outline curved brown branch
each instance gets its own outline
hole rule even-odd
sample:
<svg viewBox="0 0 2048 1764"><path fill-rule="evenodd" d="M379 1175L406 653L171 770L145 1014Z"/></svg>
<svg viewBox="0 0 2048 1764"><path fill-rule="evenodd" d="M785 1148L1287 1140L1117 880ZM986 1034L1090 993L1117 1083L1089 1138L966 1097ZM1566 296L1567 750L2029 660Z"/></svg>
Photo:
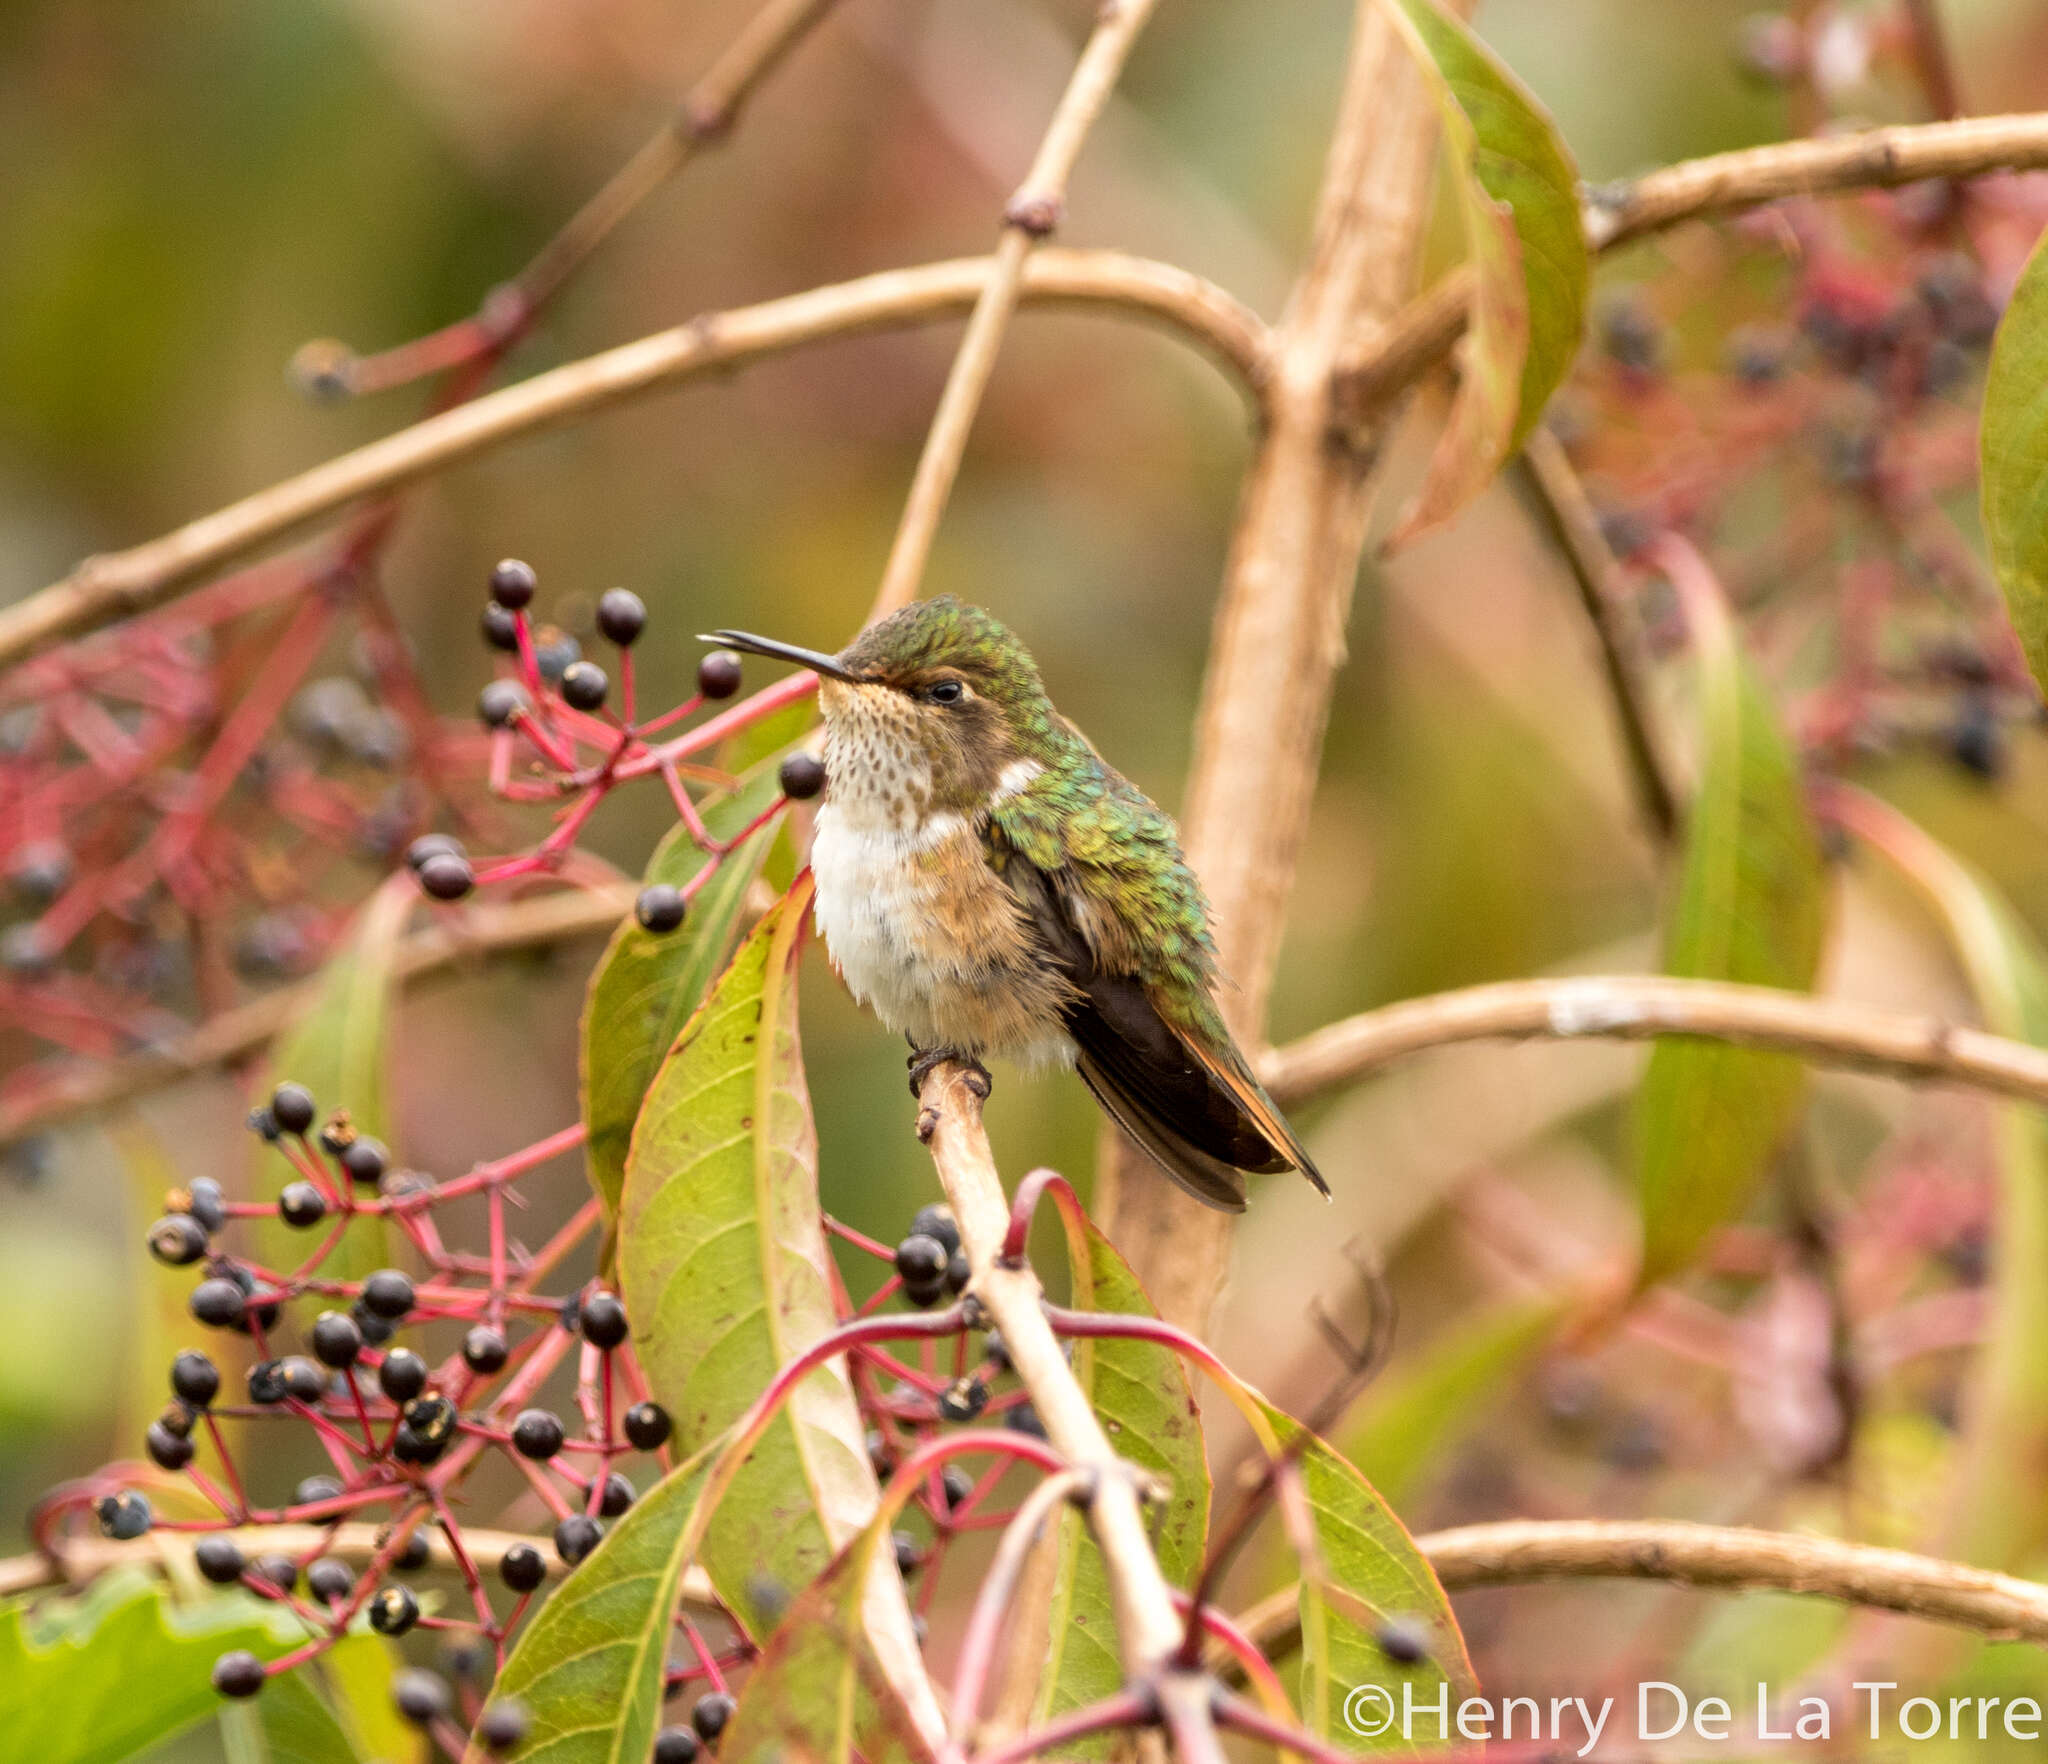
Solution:
<svg viewBox="0 0 2048 1764"><path fill-rule="evenodd" d="M1021 291L1027 264L1042 240L1055 229L1063 212L1067 183L1084 142L1110 96L1134 43L1158 0L1099 0L1095 25L1063 93L1025 179L1006 204L1002 235L949 373L923 447L869 618L879 619L915 597L965 451L968 437Z"/></svg>
<svg viewBox="0 0 2048 1764"><path fill-rule="evenodd" d="M1584 218L1588 243L1601 252L1627 241L1706 214L1726 212L1788 197L1897 186L1934 178L1974 178L1995 172L2048 168L2048 114L2018 114L1882 128L1847 135L1785 142L1687 161L1639 178L1591 190Z"/></svg>
<svg viewBox="0 0 2048 1764"><path fill-rule="evenodd" d="M1111 1590L1119 1646L1130 1682L1154 1684L1171 1701L1177 1750L1186 1764L1222 1764L1205 1696L1182 1696L1187 1675L1171 1668L1183 1631L1170 1588L1153 1553L1137 1471L1116 1454L1044 1313L1042 1287L1028 1264L1005 1262L1001 1253L1011 1214L982 1123L980 1099L962 1066L941 1064L923 1084L919 1126L955 1215L972 1271L969 1293L1000 1332L1009 1362L1027 1391L1049 1440L1073 1469L1090 1477L1092 1492L1085 1512L1102 1554Z"/></svg>
<svg viewBox="0 0 2048 1764"><path fill-rule="evenodd" d="M1777 1591L1807 1594L1968 1628L1990 1637L2048 1641L2048 1586L1938 1558L1807 1535L1671 1521L1592 1521L1487 1522L1418 1536L1415 1542L1447 1591L1577 1578L1653 1579L1708 1589ZM1277 1660L1299 1645L1298 1590L1287 1586L1239 1615L1237 1626L1262 1652Z"/></svg>
<svg viewBox="0 0 2048 1764"><path fill-rule="evenodd" d="M66 1067L34 1089L0 1105L0 1149L33 1134L191 1076L236 1062L260 1050L310 1006L319 984L317 979L261 997L209 1019L181 1036L121 1058ZM395 966L401 982L445 970L466 961L607 933L632 909L636 887L621 883L610 887L557 891L507 905L478 905L461 916L415 933L402 942Z"/></svg>
<svg viewBox="0 0 2048 1764"><path fill-rule="evenodd" d="M2048 1641L2048 1586L1911 1552L1850 1543L1819 1537L1669 1521L1515 1521L1455 1528L1417 1539L1447 1590L1575 1577L1649 1578L1708 1588L1775 1590L1810 1594L1966 1627L1990 1636Z"/></svg>
<svg viewBox="0 0 2048 1764"><path fill-rule="evenodd" d="M201 575L364 498L417 480L505 441L590 415L661 387L830 338L936 321L972 307L992 272L994 259L955 260L877 274L744 308L712 314L527 379L366 445L137 547L88 559L62 581L0 611L0 670L48 646L160 604ZM1019 297L1033 303L1087 305L1149 319L1193 340L1253 389L1262 375L1266 333L1261 320L1226 293L1186 271L1113 252L1047 250L1029 263Z"/></svg>
<svg viewBox="0 0 2048 1764"><path fill-rule="evenodd" d="M158 1565L190 1552L194 1534L158 1531L128 1543L93 1537L70 1540L59 1559L36 1553L0 1561L0 1599L45 1588L82 1585L103 1572L125 1565ZM268 1549L302 1558L316 1551L351 1561L370 1561L380 1549L381 1527L365 1523L348 1523L335 1527L292 1525L242 1527L235 1538L251 1558ZM524 1544L538 1548L552 1580L567 1572L546 1538L463 1526L461 1535L465 1551L476 1568L495 1572L510 1549ZM429 1548L429 1566L445 1572L459 1572L459 1565L445 1538L431 1523L419 1529ZM711 1610L718 1607L710 1582L700 1568L685 1571L683 1598Z"/></svg>
<svg viewBox="0 0 2048 1764"><path fill-rule="evenodd" d="M1760 987L1656 976L1598 976L1536 979L1483 985L1395 1004L1332 1025L1264 1056L1260 1074L1278 1101L1297 1101L1425 1049L1476 1040L1592 1037L1629 1040L1689 1036L1787 1051L1824 1064L1871 1070L1910 1079L1951 1082L2048 1106L2048 1051L1934 1018Z"/></svg>

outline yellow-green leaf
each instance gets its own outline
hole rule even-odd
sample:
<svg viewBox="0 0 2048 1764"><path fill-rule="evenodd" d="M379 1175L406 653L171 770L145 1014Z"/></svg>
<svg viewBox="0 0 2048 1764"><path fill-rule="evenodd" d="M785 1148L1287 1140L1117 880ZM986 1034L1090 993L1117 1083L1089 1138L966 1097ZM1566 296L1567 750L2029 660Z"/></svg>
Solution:
<svg viewBox="0 0 2048 1764"><path fill-rule="evenodd" d="M774 835L773 826L761 829L725 856L693 900L684 925L666 934L649 933L630 916L616 930L591 979L581 1027L579 1068L589 1178L609 1214L616 1215L633 1127L656 1070L729 956L748 888L759 874ZM753 768L732 792L705 805L704 824L715 839L731 839L772 804L779 786L772 759ZM701 872L709 858L680 823L658 845L643 879L683 888Z"/></svg>
<svg viewBox="0 0 2048 1764"><path fill-rule="evenodd" d="M1672 572L1695 639L1699 666L1700 780L1689 814L1679 885L1666 924L1662 969L1671 974L1807 991L1815 978L1824 941L1826 896L1823 867L1795 758L1762 686L1747 662L1725 605L1695 559ZM1687 1267L1716 1229L1738 1216L1749 1201L1798 1108L1806 1073L1796 1056L1701 1042L1662 1040L1651 1055L1637 1100L1638 1179L1643 1219L1642 1284L1665 1278Z"/></svg>
<svg viewBox="0 0 2048 1764"><path fill-rule="evenodd" d="M1981 503L1987 550L2006 600L2008 613L2038 685L2048 691L2048 238L2043 238L2029 257L1998 326L1988 366L1980 431Z"/></svg>
<svg viewBox="0 0 2048 1764"><path fill-rule="evenodd" d="M1448 519L1486 484L1525 438L1570 367L1579 345L1591 272L1578 202L1576 169L1552 120L1520 80L1459 20L1432 0L1386 0L1438 99L1452 194L1464 225L1474 283L1457 396L1421 493L1403 517L1397 541Z"/></svg>

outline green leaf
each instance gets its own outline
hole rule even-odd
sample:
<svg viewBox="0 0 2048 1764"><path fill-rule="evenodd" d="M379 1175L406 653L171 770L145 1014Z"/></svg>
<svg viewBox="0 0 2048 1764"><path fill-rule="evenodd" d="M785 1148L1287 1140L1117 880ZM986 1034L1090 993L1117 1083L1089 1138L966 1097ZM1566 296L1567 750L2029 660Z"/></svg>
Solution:
<svg viewBox="0 0 2048 1764"><path fill-rule="evenodd" d="M633 1127L654 1074L727 958L748 888L759 874L775 835L773 826L760 830L727 856L694 899L683 927L661 936L645 931L630 915L615 932L592 977L582 1021L579 1065L589 1178L610 1216L617 1213ZM705 827L719 841L734 837L773 802L779 790L776 762L762 761L742 778L733 792L705 804ZM685 887L705 867L707 857L680 823L658 844L644 881Z"/></svg>
<svg viewBox="0 0 2048 1764"><path fill-rule="evenodd" d="M117 1764L212 1717L221 1705L209 1679L214 1662L224 1652L245 1648L267 1658L281 1654L303 1635L301 1627L246 1594L224 1595L185 1605L173 1604L162 1586L137 1569L105 1575L83 1598L31 1605L22 1599L0 1607L0 1730L7 1756L47 1764Z"/></svg>
<svg viewBox="0 0 2048 1764"><path fill-rule="evenodd" d="M889 1582L899 1589L890 1531L910 1490L905 1487L791 1605L748 1680L719 1749L720 1764L784 1764L790 1760L865 1759L870 1764L920 1764L934 1756L874 1650L867 1616L876 1597L890 1597Z"/></svg>
<svg viewBox="0 0 2048 1764"><path fill-rule="evenodd" d="M533 1718L528 1736L514 1754L521 1764L645 1764L662 1721L665 1667L685 1569L703 1538L705 1514L701 1499L718 1443L713 1441L637 1500L600 1544L543 1604L518 1639L493 1690L494 1698L522 1700Z"/></svg>
<svg viewBox="0 0 2048 1764"><path fill-rule="evenodd" d="M2048 1255L2048 1124L2033 1106L2002 1102L1994 1107L1997 1201L1988 1337L1974 1365L1962 1409L1964 1428L1959 1467L1949 1480L1940 1550L1977 1566L2031 1573L2048 1541L2048 1490L2040 1474L2048 1455ZM2048 956L1989 880L1895 811L1862 797L1851 801L1847 823L1866 832L1924 893L1942 919L1990 1031L2038 1046L2048 1046Z"/></svg>
<svg viewBox="0 0 2048 1764"><path fill-rule="evenodd" d="M313 1669L304 1667L285 1673L270 1682L256 1701L222 1713L252 1719L259 1725L262 1750L269 1764L365 1764L317 1683Z"/></svg>
<svg viewBox="0 0 2048 1764"><path fill-rule="evenodd" d="M431 1749L425 1736L400 1716L392 1700L391 1684L401 1658L394 1644L375 1632L359 1630L347 1635L318 1659L317 1666L328 1700L358 1757L376 1764L426 1764Z"/></svg>
<svg viewBox="0 0 2048 1764"><path fill-rule="evenodd" d="M2033 249L1997 328L1988 365L1980 432L1981 507L1988 553L2006 600L2009 616L2038 685L2048 692L2048 237Z"/></svg>
<svg viewBox="0 0 2048 1764"><path fill-rule="evenodd" d="M1073 1369L1119 1455L1159 1478L1169 1493L1157 1519L1153 1541L1161 1568L1172 1583L1190 1587L1199 1573L1207 1527L1210 1490L1200 1418L1186 1370L1174 1350L1148 1342L1102 1338L1076 1341ZM1061 1520L1059 1556L1049 1614L1049 1650L1035 1710L1039 1721L1111 1695L1126 1682L1105 1566L1083 1516L1070 1510ZM1077 1206L1055 1190L1066 1230L1072 1278L1071 1304L1078 1309L1155 1317L1156 1313L1125 1260ZM1106 1735L1068 1748L1064 1756L1107 1756L1117 1737Z"/></svg>
<svg viewBox="0 0 2048 1764"><path fill-rule="evenodd" d="M1455 1616L1436 1576L1400 1522L1360 1472L1320 1438L1308 1445L1298 1463L1315 1542L1314 1555L1303 1563L1300 1597L1302 1656L1299 1696L1302 1718L1314 1733L1366 1751L1411 1749L1397 1723L1382 1735L1361 1735L1344 1720L1345 1699L1369 1685L1383 1690L1399 1710L1406 1693L1418 1704L1433 1704L1441 1686L1448 1685L1451 1711L1478 1686ZM1376 1639L1379 1628L1396 1619L1429 1637L1429 1659L1406 1667L1390 1661ZM1301 1424L1253 1393L1271 1446L1283 1447L1301 1432ZM1441 1740L1427 1717L1414 1726L1414 1744L1431 1745ZM1453 1728L1447 1741L1461 1745Z"/></svg>
<svg viewBox="0 0 2048 1764"><path fill-rule="evenodd" d="M387 1141L392 1138L388 1096L391 1009L400 936L418 895L409 878L395 877L376 892L362 909L350 934L323 967L312 1007L276 1042L260 1094L286 1078L307 1086L324 1114L345 1108L358 1132ZM361 1218L352 1225L323 1271L333 1278L359 1278L388 1262L383 1221ZM295 1267L313 1245L274 1219L261 1232L266 1255L279 1268ZM289 1165L274 1150L256 1141L257 1194L271 1198L292 1176Z"/></svg>
<svg viewBox="0 0 2048 1764"><path fill-rule="evenodd" d="M1699 652L1700 781L1690 812L1678 892L1666 926L1663 971L1671 974L1807 991L1817 972L1825 932L1826 892L1819 847L1808 816L1796 761L1716 589L1695 570L1673 570ZM1639 1281L1646 1286L1686 1267L1717 1229L1742 1213L1798 1109L1806 1073L1797 1056L1667 1038L1653 1050L1637 1099L1636 1124L1644 1245Z"/></svg>
<svg viewBox="0 0 2048 1764"><path fill-rule="evenodd" d="M1401 521L1397 542L1450 517L1486 484L1532 429L1578 352L1590 279L1574 166L1554 122L1527 88L1464 24L1431 0L1389 0L1390 10L1428 77L1441 114L1451 190L1466 232L1474 284L1458 394L1422 490Z"/></svg>
<svg viewBox="0 0 2048 1764"><path fill-rule="evenodd" d="M1400 1508L1414 1499L1445 1450L1479 1419L1480 1408L1498 1392L1550 1335L1566 1302L1559 1294L1511 1301L1454 1326L1417 1361L1383 1378L1373 1387L1347 1430L1346 1453L1387 1502Z"/></svg>
<svg viewBox="0 0 2048 1764"><path fill-rule="evenodd" d="M778 1371L835 1327L829 1256L816 1195L816 1138L802 1066L796 1017L796 971L810 889L806 882L763 918L663 1063L651 1087L629 1153L620 1217L620 1274L639 1354L655 1395L673 1414L679 1448L692 1451L743 1415ZM704 1564L718 1590L755 1634L766 1634L778 1601L811 1582L872 1516L878 1497L859 1414L842 1364L810 1373L775 1420L721 1506L706 1544Z"/></svg>

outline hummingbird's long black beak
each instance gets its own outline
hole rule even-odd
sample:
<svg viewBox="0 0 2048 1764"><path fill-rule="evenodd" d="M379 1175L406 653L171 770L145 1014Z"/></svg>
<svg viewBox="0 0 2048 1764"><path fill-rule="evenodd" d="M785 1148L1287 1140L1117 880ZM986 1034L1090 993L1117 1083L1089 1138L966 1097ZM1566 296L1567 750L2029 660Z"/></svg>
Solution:
<svg viewBox="0 0 2048 1764"><path fill-rule="evenodd" d="M793 662L824 677L852 683L858 678L846 671L831 655L739 631L721 630L699 635L701 641L720 643L733 649Z"/></svg>

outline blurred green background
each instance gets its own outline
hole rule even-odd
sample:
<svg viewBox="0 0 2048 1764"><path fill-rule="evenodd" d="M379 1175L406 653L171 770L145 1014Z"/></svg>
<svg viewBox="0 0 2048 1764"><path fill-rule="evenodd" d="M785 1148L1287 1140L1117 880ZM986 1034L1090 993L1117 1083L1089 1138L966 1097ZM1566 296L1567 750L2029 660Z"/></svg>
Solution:
<svg viewBox="0 0 2048 1764"><path fill-rule="evenodd" d="M458 317L526 258L648 130L750 10L744 0L677 6L635 0L12 1L0 22L0 595L28 593L89 552L134 542L411 419L417 390L321 409L286 383L292 351L317 335L376 349ZM1392 997L1567 964L1648 965L1658 892L1567 582L1507 488L1361 585L1273 1011L1276 1039ZM474 623L490 563L525 556L564 623L620 582L654 610L639 656L644 704L687 693L703 629L727 623L836 648L866 608L957 331L950 327L821 346L489 454L413 493L384 577L440 707L459 714L489 671ZM849 0L768 86L733 139L647 203L568 290L509 371L524 374L716 309L906 262L984 251L1089 9L1015 0ZM1142 327L1026 312L1007 343L928 582L996 608L1032 645L1058 702L1117 764L1169 807L1179 801L1212 605L1250 438L1241 399L1208 364ZM1415 1226L1473 1169L1577 1224L1621 1212L1611 1165L1633 1053L1528 1049L1444 1063L1311 1116L1312 1140L1341 1189L1334 1216L1292 1185L1271 1189L1252 1216L1222 1337L1284 1400L1318 1375L1300 1295L1341 1286L1348 1234L1455 1260ZM1076 178L1063 242L1114 245L1187 264L1274 316L1303 243L1350 8L1179 0L1162 8ZM65 1472L134 1449L131 1350L161 1287L138 1242L167 1170L242 1179L241 1100L225 1080L152 1097L133 1119L68 1130L13 1161L0 1221L0 1539L12 1548L34 1494ZM1737 0L1486 0L1480 29L1553 109L1589 181L1786 134L1791 107L1736 66ZM400 1016L400 1153L443 1175L571 1121L584 945L415 990ZM814 955L803 1011L830 1211L888 1239L932 1189L909 1135L898 1042L854 1009ZM1912 806L1980 856L2048 923L2048 864L2031 736L1993 815L1973 787L1931 771ZM2048 88L2048 25L2028 0L1975 0L1947 8L1970 103L1983 110L2039 104ZM990 1118L1005 1169L1091 1165L1097 1116L1074 1081L1000 1075ZM650 790L608 806L589 843L632 872L667 824L667 804ZM1473 1291L1464 1265L1445 1285L1418 1279L1403 1340L1427 1341ZM573 1159L534 1187L533 1240L581 1198ZM1941 996L1943 964L1901 959L1886 994ZM1916 114L1873 88L1872 115Z"/></svg>

